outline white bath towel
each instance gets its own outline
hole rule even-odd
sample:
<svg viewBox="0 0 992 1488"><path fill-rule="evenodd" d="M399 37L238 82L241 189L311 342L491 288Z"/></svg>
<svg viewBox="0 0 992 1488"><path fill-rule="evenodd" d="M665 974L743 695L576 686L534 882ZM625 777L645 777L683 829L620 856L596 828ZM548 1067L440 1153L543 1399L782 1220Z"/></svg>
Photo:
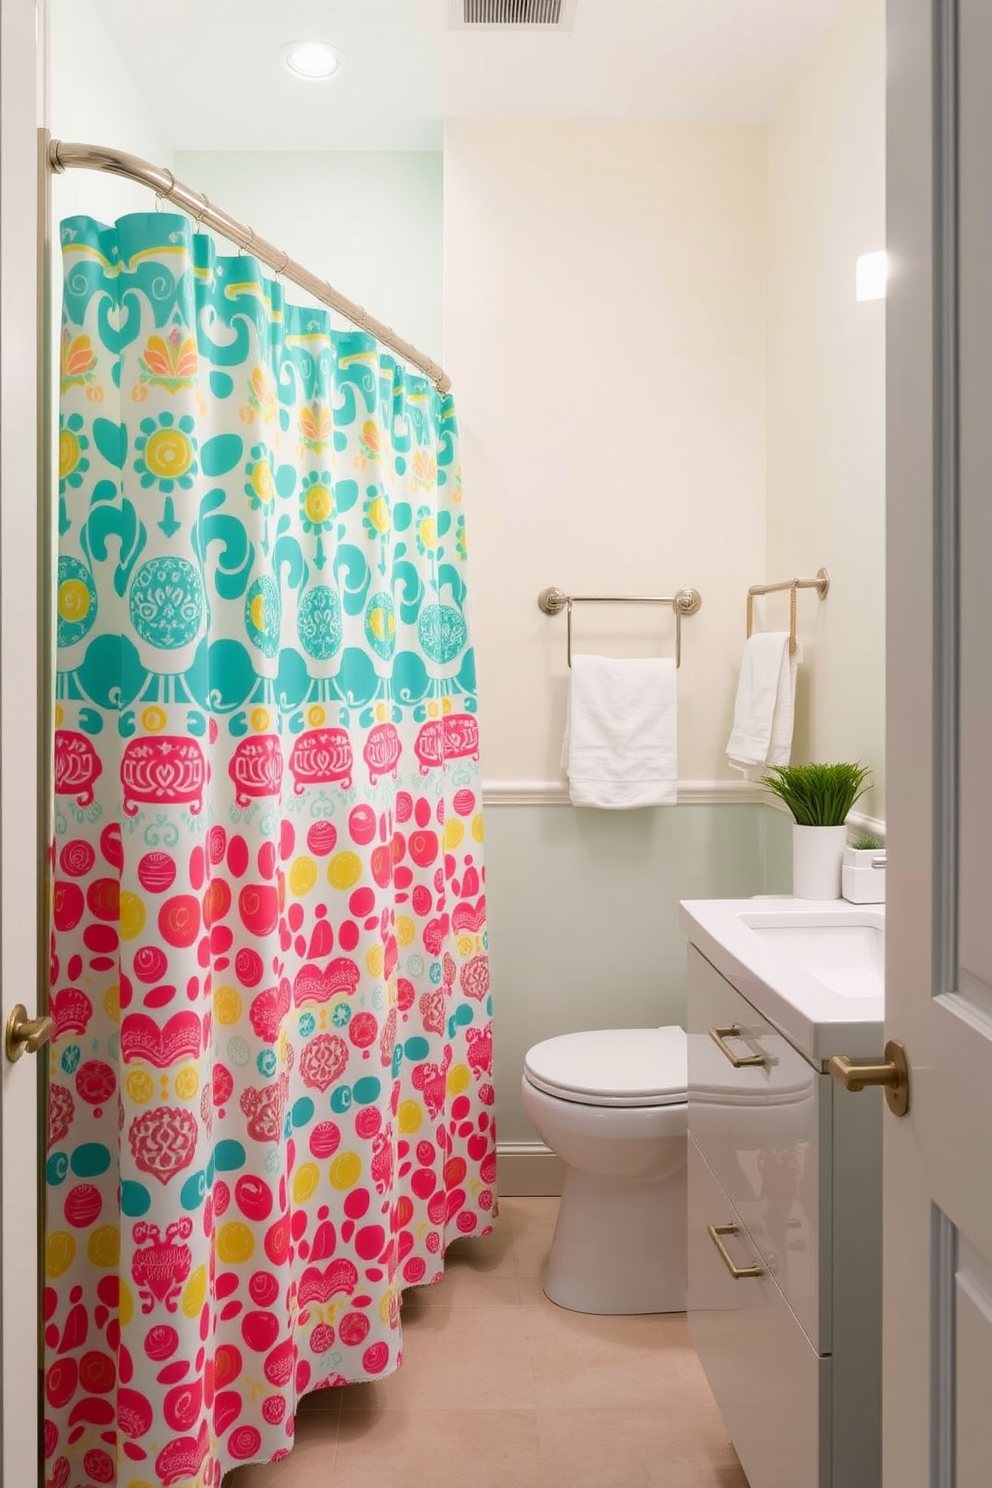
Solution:
<svg viewBox="0 0 992 1488"><path fill-rule="evenodd" d="M671 658L613 659L592 655L579 655L572 658L566 728L562 761L568 773L571 802L578 806L624 809L675 803L677 787L677 709L675 661Z"/></svg>
<svg viewBox="0 0 992 1488"><path fill-rule="evenodd" d="M789 635L785 632L766 632L753 635L746 641L736 697L733 727L727 747L729 763L750 779L759 779L770 765L787 765L791 756L796 678L801 653L798 644L793 655L789 655Z"/></svg>

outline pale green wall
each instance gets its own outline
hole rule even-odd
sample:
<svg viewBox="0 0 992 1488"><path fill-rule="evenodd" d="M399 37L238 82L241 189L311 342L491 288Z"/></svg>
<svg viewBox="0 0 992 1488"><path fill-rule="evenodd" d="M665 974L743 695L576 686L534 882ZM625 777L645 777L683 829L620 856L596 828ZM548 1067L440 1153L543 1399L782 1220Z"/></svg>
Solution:
<svg viewBox="0 0 992 1488"><path fill-rule="evenodd" d="M441 152L337 152L178 152L175 164L176 174L289 254L433 358L442 360L443 217ZM304 293L290 284L287 293L298 303L307 303Z"/></svg>
<svg viewBox="0 0 992 1488"><path fill-rule="evenodd" d="M574 1030L685 1023L685 937L678 924L678 901L684 898L746 897L758 893L789 892L791 868L791 821L785 814L758 804L693 805L629 812L581 810L555 805L491 805L486 810L487 899L493 983L498 1131L501 1142L537 1141L520 1103L519 1088L525 1051L538 1040Z"/></svg>

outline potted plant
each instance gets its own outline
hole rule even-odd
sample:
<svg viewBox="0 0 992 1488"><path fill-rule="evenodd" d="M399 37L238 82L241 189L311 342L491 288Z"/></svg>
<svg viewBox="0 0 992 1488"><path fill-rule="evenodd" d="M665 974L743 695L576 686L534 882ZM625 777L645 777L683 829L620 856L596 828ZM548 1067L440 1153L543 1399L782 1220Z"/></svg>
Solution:
<svg viewBox="0 0 992 1488"><path fill-rule="evenodd" d="M878 859L885 856L885 847L882 839L871 833L863 833L854 837L847 843L844 853L844 865L855 867L874 867Z"/></svg>
<svg viewBox="0 0 992 1488"><path fill-rule="evenodd" d="M872 784L869 769L859 763L811 764L771 767L761 780L787 806L793 817L793 892L796 897L814 899L838 899L841 891L841 865L846 842L846 818L853 806Z"/></svg>

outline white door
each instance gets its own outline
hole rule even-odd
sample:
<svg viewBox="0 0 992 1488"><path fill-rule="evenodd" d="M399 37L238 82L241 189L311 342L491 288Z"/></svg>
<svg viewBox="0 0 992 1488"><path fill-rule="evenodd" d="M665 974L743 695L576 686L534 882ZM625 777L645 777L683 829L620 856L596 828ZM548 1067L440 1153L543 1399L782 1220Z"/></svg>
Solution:
<svg viewBox="0 0 992 1488"><path fill-rule="evenodd" d="M987 0L889 0L888 227L890 270L887 361L888 821L887 1036L905 1043L910 1069L912 1106L906 1118L885 1114L883 1488L988 1488L992 1478L992 168L992 7Z"/></svg>
<svg viewBox="0 0 992 1488"><path fill-rule="evenodd" d="M0 1041L13 1005L23 1003L33 1019L43 993L39 968L43 948L37 928L44 901L40 887L45 869L39 851L39 701L38 666L41 649L38 609L38 336L39 236L37 221L37 32L34 0L0 0L0 1004ZM0 1482L7 1488L30 1488L38 1479L38 1125L37 1114L39 1059L25 1056L13 1064L0 1052L0 1329L2 1333L2 1410L0 1414Z"/></svg>

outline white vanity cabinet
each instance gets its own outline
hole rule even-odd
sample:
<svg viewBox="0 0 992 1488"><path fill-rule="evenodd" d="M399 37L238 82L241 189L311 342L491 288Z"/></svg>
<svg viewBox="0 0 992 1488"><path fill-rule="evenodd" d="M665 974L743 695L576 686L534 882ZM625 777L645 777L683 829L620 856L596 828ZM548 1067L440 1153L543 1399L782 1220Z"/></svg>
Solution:
<svg viewBox="0 0 992 1488"><path fill-rule="evenodd" d="M737 977L756 1000L752 1003L691 944L688 953L689 1206L688 1303L690 1333L751 1488L877 1488L881 1481L881 1093L876 1089L851 1095L836 1083L822 1065L792 1043L760 1012L761 984Z"/></svg>

